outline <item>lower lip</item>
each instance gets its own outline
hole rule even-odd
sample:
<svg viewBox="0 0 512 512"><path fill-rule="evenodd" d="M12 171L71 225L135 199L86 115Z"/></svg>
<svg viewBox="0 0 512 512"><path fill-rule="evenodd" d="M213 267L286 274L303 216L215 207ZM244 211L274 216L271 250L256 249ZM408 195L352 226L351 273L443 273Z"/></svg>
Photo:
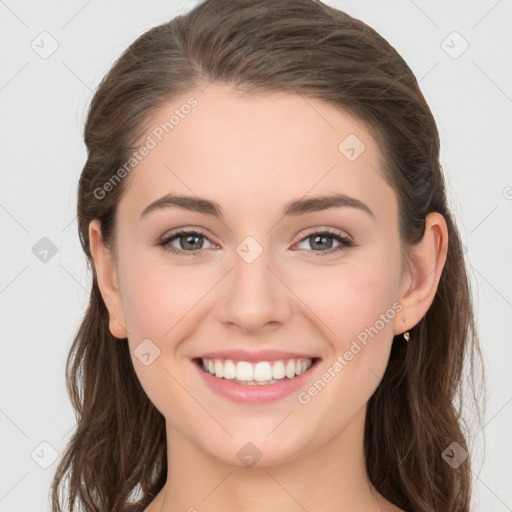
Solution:
<svg viewBox="0 0 512 512"><path fill-rule="evenodd" d="M257 385L240 384L224 378L218 378L205 371L195 362L192 362L206 383L213 391L226 398L236 403L257 404L266 403L279 400L299 390L304 384L319 361L315 360L311 367L305 372L291 379L284 379L277 383L262 385Z"/></svg>

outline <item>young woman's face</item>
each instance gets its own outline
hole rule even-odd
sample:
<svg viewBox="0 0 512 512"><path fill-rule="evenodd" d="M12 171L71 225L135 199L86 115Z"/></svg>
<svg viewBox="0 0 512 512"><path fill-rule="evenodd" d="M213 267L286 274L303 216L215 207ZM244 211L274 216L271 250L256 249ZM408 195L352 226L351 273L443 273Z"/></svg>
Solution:
<svg viewBox="0 0 512 512"><path fill-rule="evenodd" d="M237 465L261 458L258 464L273 464L311 453L324 445L360 443L366 405L380 381L387 366L393 335L405 331L399 299L409 285L401 256L396 195L381 175L377 144L362 125L327 103L295 95L248 96L214 84L184 96L155 112L141 141L148 148L128 177L130 183L118 207L118 245L117 278L123 307L116 321L126 327L134 368L148 397L167 420L168 441ZM201 358L209 358L217 371L242 379L265 380L273 371L277 382L251 385L212 375L202 369ZM299 377L289 378L297 372L297 358L313 365ZM160 203L160 207L149 206L167 195L188 197ZM338 196L323 203L316 199Z"/></svg>

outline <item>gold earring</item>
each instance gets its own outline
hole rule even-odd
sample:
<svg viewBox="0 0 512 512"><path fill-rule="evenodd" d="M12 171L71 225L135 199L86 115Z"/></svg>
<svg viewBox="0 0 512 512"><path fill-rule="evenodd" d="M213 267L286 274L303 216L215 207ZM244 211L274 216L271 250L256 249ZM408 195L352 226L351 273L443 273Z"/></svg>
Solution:
<svg viewBox="0 0 512 512"><path fill-rule="evenodd" d="M409 331L407 331L403 333L403 337L408 343L410 336L410 335Z"/></svg>

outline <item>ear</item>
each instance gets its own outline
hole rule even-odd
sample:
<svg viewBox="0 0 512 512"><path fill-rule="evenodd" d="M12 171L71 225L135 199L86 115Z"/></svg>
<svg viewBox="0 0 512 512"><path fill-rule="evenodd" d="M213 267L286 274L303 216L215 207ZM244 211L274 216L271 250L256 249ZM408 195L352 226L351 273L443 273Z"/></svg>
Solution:
<svg viewBox="0 0 512 512"><path fill-rule="evenodd" d="M394 326L395 334L403 333L416 325L426 314L434 299L446 260L448 247L448 229L444 218L439 212L430 212L426 218L424 234L422 240L410 250L409 255L410 259L404 271L400 292L399 301L403 307Z"/></svg>
<svg viewBox="0 0 512 512"><path fill-rule="evenodd" d="M118 274L114 260L110 252L104 245L101 230L101 225L99 219L93 219L89 225L89 241L91 254L94 260L94 266L99 287L101 294L109 313L110 318L109 323L109 328L113 336L117 338L122 339L127 337L127 331L125 322L124 313L119 286Z"/></svg>

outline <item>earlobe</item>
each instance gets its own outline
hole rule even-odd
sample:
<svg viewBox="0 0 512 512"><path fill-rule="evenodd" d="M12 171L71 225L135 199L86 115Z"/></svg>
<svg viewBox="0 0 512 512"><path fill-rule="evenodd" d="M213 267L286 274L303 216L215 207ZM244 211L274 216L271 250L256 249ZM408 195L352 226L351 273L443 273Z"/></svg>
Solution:
<svg viewBox="0 0 512 512"><path fill-rule="evenodd" d="M116 267L110 252L104 245L101 230L101 224L99 219L93 219L89 225L89 237L90 249L94 262L94 267L99 289L106 306L109 313L109 329L113 336L120 339L127 338L127 332L121 295L118 283L119 283Z"/></svg>
<svg viewBox="0 0 512 512"><path fill-rule="evenodd" d="M408 278L404 281L405 285L401 291L399 300L403 307L401 313L402 325L398 322L395 326L396 334L406 331L418 323L428 311L434 299L446 260L448 248L448 232L446 222L443 216L437 212L431 212L426 216L424 234L422 240L411 249L409 255L410 263L408 271ZM403 320L407 319L407 325Z"/></svg>

